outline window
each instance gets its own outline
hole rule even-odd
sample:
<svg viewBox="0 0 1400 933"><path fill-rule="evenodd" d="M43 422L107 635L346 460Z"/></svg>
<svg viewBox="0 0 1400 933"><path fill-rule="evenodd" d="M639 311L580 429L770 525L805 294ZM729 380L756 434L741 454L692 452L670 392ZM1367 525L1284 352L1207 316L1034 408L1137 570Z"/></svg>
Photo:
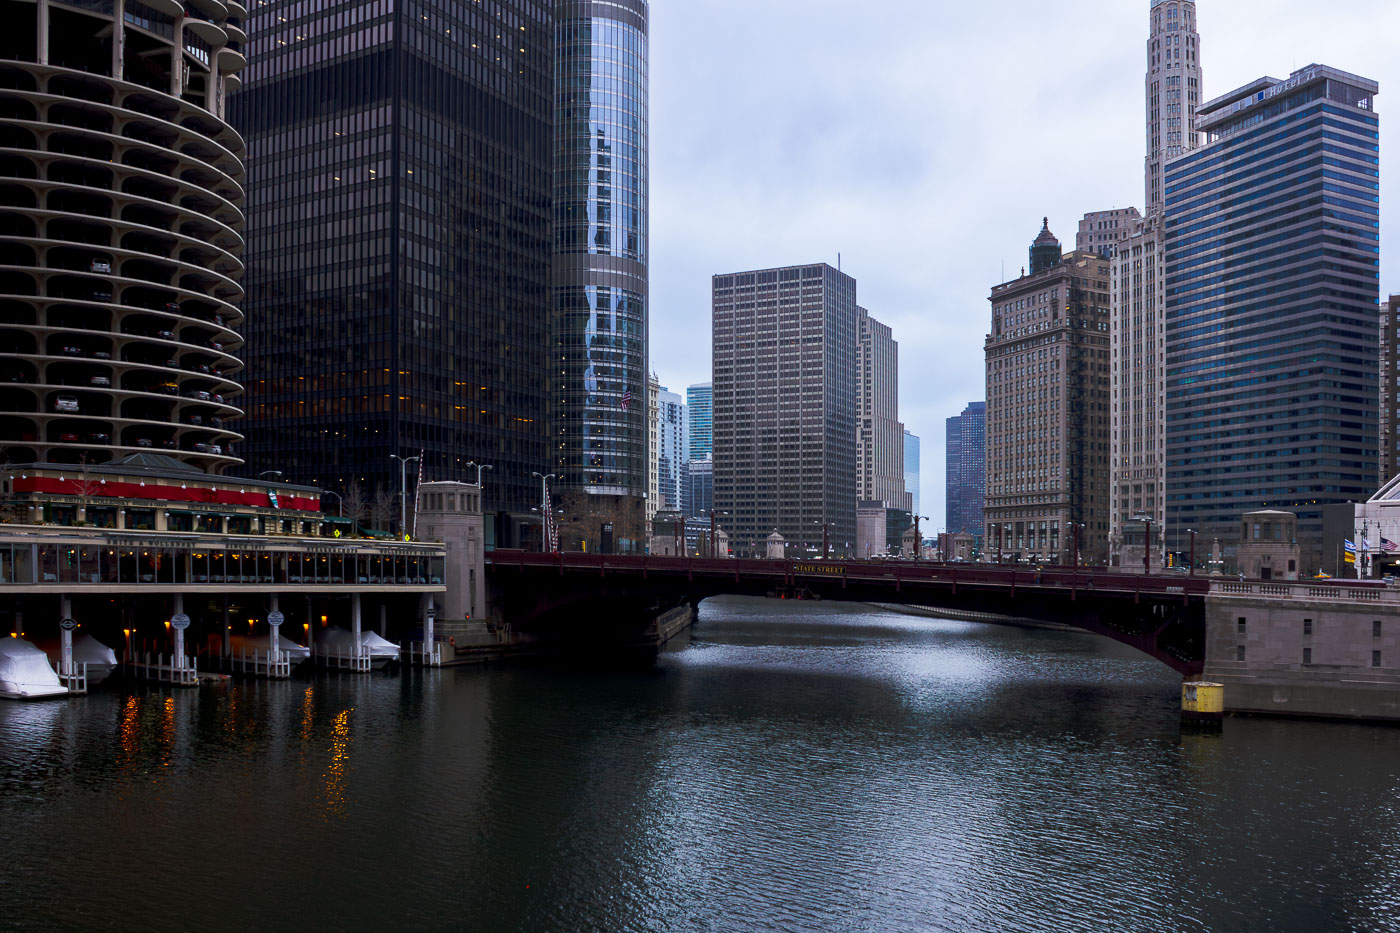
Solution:
<svg viewBox="0 0 1400 933"><path fill-rule="evenodd" d="M1237 623L1237 630L1238 634L1243 635L1246 633L1246 626L1247 622L1246 617L1239 617Z"/></svg>
<svg viewBox="0 0 1400 933"><path fill-rule="evenodd" d="M1303 648L1303 664L1308 665L1312 663L1312 648Z"/></svg>
<svg viewBox="0 0 1400 933"><path fill-rule="evenodd" d="M1244 662L1246 649L1244 645L1238 645L1236 657L1237 662Z"/></svg>
<svg viewBox="0 0 1400 933"><path fill-rule="evenodd" d="M1380 620L1373 620L1373 638L1380 638L1382 634L1382 624Z"/></svg>
<svg viewBox="0 0 1400 933"><path fill-rule="evenodd" d="M1381 652L1377 650L1372 652L1372 661L1371 665L1373 668L1377 668L1381 667Z"/></svg>
<svg viewBox="0 0 1400 933"><path fill-rule="evenodd" d="M1309 636L1313 634L1313 624L1311 619L1303 619L1303 633L1305 636Z"/></svg>

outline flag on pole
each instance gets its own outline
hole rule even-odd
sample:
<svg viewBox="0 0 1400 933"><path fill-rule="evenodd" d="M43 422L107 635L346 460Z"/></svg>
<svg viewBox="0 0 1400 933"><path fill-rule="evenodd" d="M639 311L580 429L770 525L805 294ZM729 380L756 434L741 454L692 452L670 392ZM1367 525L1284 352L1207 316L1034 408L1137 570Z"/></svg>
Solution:
<svg viewBox="0 0 1400 933"><path fill-rule="evenodd" d="M1350 539L1344 539L1343 546L1343 562L1349 564L1355 564L1356 560L1356 545Z"/></svg>
<svg viewBox="0 0 1400 933"><path fill-rule="evenodd" d="M1381 550L1385 552L1393 552L1400 548L1400 545L1382 536L1381 539Z"/></svg>
<svg viewBox="0 0 1400 933"><path fill-rule="evenodd" d="M1369 552L1373 549L1368 538L1362 535L1361 542L1361 550L1365 552Z"/></svg>

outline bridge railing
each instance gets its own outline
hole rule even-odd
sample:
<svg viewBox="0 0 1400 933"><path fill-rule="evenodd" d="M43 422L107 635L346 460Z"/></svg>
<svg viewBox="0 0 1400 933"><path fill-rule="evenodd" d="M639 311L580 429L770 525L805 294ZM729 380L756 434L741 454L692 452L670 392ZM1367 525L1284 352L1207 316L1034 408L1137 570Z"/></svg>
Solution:
<svg viewBox="0 0 1400 933"><path fill-rule="evenodd" d="M1400 590L1375 581L1233 581L1213 580L1210 593L1219 596L1243 596L1315 600L1339 600L1393 604L1400 604Z"/></svg>

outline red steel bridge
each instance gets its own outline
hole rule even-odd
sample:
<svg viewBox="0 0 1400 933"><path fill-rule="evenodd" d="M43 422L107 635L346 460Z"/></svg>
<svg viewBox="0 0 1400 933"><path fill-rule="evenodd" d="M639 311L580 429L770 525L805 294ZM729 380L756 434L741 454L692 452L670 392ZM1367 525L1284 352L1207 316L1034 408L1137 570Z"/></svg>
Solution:
<svg viewBox="0 0 1400 933"><path fill-rule="evenodd" d="M716 595L764 595L910 605L1017 617L1065 624L1110 637L1162 661L1184 675L1197 675L1204 666L1205 602L1211 583L1205 576L1110 573L1101 569L946 563L905 560L797 560L700 558L527 552L499 550L486 554L486 576L493 617L521 632L563 640L626 639L645 629L660 613Z"/></svg>

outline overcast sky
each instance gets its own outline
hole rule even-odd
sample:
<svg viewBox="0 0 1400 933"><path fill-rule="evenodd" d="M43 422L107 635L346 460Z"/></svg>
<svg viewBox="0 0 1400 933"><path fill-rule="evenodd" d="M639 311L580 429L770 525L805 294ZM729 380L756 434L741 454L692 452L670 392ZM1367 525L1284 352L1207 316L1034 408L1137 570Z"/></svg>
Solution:
<svg viewBox="0 0 1400 933"><path fill-rule="evenodd" d="M710 379L710 276L715 273L827 260L857 278L859 302L892 328L900 346L900 418L922 441L922 511L940 528L944 514L944 419L983 396L983 353L991 286L1018 273L1044 214L1067 250L1085 211L1143 204L1144 87L1149 0L1084 0L1049 6L1041 0L864 0L651 0L651 358L662 384L675 391ZM1378 80L1382 138L1382 294L1400 290L1395 247L1398 219L1388 180L1400 177L1387 114L1388 93L1400 93L1400 3L1395 0L1198 0L1205 99L1216 97L1265 74L1278 78L1315 61Z"/></svg>

